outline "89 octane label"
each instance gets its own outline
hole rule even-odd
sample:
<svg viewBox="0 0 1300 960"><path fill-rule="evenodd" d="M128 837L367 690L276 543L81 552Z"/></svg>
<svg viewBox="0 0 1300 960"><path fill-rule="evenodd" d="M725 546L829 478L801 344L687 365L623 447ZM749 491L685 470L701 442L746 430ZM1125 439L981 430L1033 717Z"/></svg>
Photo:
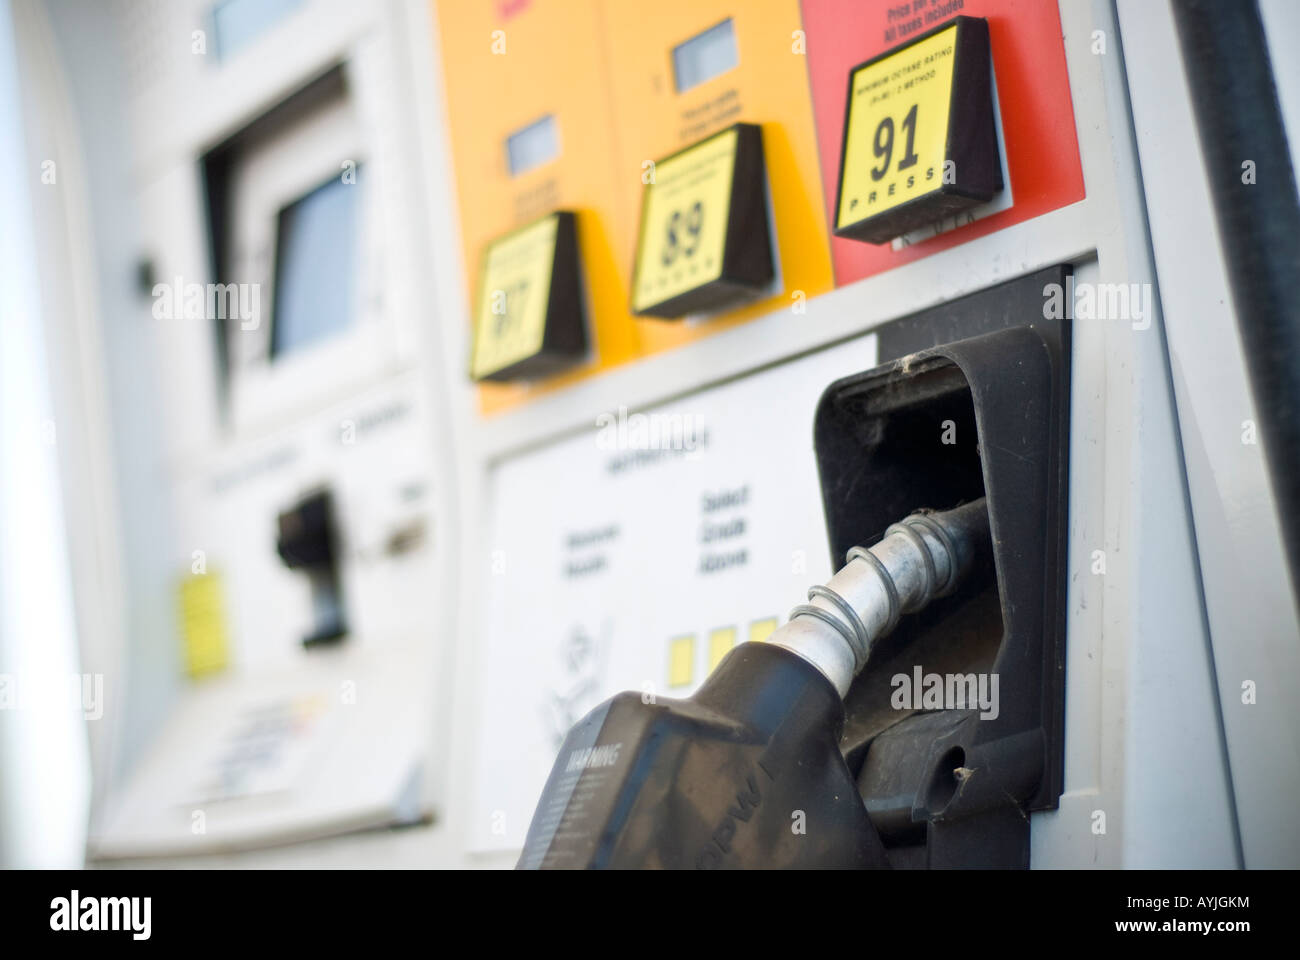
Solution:
<svg viewBox="0 0 1300 960"><path fill-rule="evenodd" d="M657 164L653 183L647 185L637 259L633 303L634 310L643 310L716 279L721 276L737 144L737 132L731 128Z"/></svg>

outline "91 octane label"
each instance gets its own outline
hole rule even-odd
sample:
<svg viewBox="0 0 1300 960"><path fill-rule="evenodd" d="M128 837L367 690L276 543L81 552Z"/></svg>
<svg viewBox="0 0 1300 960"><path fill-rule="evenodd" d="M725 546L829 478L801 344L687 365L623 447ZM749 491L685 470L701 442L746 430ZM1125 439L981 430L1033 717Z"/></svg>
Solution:
<svg viewBox="0 0 1300 960"><path fill-rule="evenodd" d="M485 256L471 362L471 375L476 379L526 359L540 351L545 333L559 217L551 215L491 243Z"/></svg>
<svg viewBox="0 0 1300 960"><path fill-rule="evenodd" d="M639 311L717 279L722 271L737 146L737 131L731 128L655 165L653 182L647 186L638 248L632 309Z"/></svg>
<svg viewBox="0 0 1300 960"><path fill-rule="evenodd" d="M957 31L956 25L855 71L852 80L837 228L857 223L938 189L943 182Z"/></svg>

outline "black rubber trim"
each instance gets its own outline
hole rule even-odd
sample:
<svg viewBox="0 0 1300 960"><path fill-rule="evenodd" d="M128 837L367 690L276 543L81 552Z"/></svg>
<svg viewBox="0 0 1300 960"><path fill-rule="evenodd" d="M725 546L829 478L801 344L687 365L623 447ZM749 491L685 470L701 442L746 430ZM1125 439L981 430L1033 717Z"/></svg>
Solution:
<svg viewBox="0 0 1300 960"><path fill-rule="evenodd" d="M1238 323L1295 594L1300 602L1300 297L1300 201L1258 4L1236 0L1174 0L1173 10ZM1243 183L1245 161L1255 163L1255 183Z"/></svg>

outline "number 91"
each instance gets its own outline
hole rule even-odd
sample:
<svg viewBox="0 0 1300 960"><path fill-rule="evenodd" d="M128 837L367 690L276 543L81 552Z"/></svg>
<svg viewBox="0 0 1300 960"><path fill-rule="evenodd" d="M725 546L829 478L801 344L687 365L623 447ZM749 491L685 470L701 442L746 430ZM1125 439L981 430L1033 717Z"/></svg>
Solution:
<svg viewBox="0 0 1300 960"><path fill-rule="evenodd" d="M877 181L883 178L889 170L894 146L895 128L892 117L887 116L882 119L875 132L873 144L874 155L882 161L879 167L870 169L872 179ZM899 162L897 169L901 171L909 168L918 162L918 156L914 151L915 134L918 106L914 104L902 122L902 126L907 136L905 155Z"/></svg>

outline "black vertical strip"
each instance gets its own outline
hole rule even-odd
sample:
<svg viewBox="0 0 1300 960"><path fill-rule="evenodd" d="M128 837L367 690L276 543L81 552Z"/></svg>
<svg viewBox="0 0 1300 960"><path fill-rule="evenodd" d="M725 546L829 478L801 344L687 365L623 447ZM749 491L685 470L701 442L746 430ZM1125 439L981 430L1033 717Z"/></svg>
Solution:
<svg viewBox="0 0 1300 960"><path fill-rule="evenodd" d="M204 155L200 161L200 174L207 228L209 278L211 282L226 282L227 258L226 254L230 230L228 211L231 150L218 148ZM215 318L211 320L218 368L217 386L219 415L224 423L229 423L230 366L227 324L224 319Z"/></svg>
<svg viewBox="0 0 1300 960"><path fill-rule="evenodd" d="M1240 333L1295 592L1300 599L1300 298L1300 200L1274 82L1263 25L1257 3L1234 0L1174 0L1173 9ZM1247 160L1254 164L1254 183L1245 182Z"/></svg>

